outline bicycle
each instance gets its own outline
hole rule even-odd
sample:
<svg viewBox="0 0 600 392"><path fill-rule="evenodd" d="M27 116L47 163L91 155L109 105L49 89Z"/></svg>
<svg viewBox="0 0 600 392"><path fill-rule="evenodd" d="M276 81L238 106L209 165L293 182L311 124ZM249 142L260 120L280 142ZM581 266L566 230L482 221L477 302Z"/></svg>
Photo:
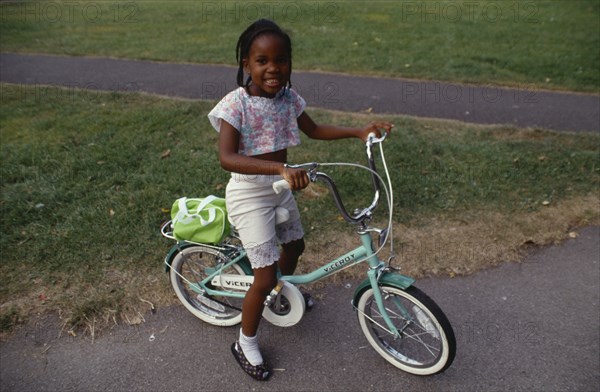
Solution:
<svg viewBox="0 0 600 392"><path fill-rule="evenodd" d="M381 356L393 365L409 373L419 375L431 375L442 372L452 364L456 350L456 342L453 330L447 318L437 304L414 285L415 280L398 272L390 264L379 259L378 254L390 237L393 200L375 166L373 146L379 143L381 157L390 191L391 182L381 144L387 135L377 138L372 133L365 144L369 167L352 164L347 165L362 167L371 173L375 195L371 205L348 214L333 179L316 169L327 164L311 163L289 166L305 168L311 182L324 181L328 186L340 213L347 222L357 225L361 245L309 273L300 275L279 276L279 282L265 301L263 317L274 325L286 327L298 324L305 311L305 301L296 284L308 284L365 261L369 264L367 278L357 286L351 303L357 313L359 324L369 343ZM252 269L234 230L222 243L214 245L181 241L172 247L165 258L166 270L170 275L170 281L178 298L189 311L201 320L216 326L232 326L241 322L241 303L253 280ZM390 213L388 228L382 229L367 226L379 202L382 184L386 193ZM161 228L162 235L174 240L168 221ZM273 184L276 192L289 185L284 179ZM287 220L286 211L276 210L277 222ZM377 234L379 248L375 250L373 233Z"/></svg>

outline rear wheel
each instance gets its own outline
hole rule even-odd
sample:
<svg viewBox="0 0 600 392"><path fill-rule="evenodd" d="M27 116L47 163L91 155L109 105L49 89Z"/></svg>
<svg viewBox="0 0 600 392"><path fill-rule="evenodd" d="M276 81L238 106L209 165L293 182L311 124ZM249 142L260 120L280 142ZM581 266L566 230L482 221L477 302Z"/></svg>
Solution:
<svg viewBox="0 0 600 392"><path fill-rule="evenodd" d="M384 306L394 325L401 334L397 339L392 333L387 331L387 326L377 306L372 288L365 290L357 300L358 316L360 326L368 341L375 350L390 363L406 372L418 375L430 375L442 372L450 366L454 359L456 348L455 338L451 325L439 307L423 292L412 286L405 290L383 284L380 288L382 294Z"/></svg>
<svg viewBox="0 0 600 392"><path fill-rule="evenodd" d="M221 326L232 326L241 322L241 307L243 299L226 296L210 296L202 291L197 283L202 281L209 275L220 269L230 261L230 257L216 249L199 245L185 248L176 254L171 262L170 278L171 284L178 298L189 311L197 317L210 324ZM240 264L236 263L221 272L229 274L249 275ZM229 289L230 291L244 293L244 290Z"/></svg>

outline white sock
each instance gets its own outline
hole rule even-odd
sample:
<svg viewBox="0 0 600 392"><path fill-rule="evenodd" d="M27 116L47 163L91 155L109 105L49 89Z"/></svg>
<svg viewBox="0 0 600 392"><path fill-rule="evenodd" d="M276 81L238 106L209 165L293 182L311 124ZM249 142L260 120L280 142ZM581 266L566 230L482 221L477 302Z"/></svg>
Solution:
<svg viewBox="0 0 600 392"><path fill-rule="evenodd" d="M251 365L255 366L259 365L263 363L263 359L258 346L258 336L248 337L244 335L240 328L240 334L239 343L243 351L245 356Z"/></svg>

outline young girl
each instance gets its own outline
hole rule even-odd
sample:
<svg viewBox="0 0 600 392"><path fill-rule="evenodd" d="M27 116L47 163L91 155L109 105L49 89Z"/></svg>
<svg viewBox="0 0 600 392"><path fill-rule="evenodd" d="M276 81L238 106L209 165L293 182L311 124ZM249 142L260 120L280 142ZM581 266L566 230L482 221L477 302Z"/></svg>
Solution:
<svg viewBox="0 0 600 392"><path fill-rule="evenodd" d="M236 55L239 65L237 83L240 87L226 95L208 115L211 124L219 133L219 157L221 166L233 175L226 188L226 202L230 220L236 228L253 269L254 282L247 293L242 305L242 319L239 339L231 346L234 356L245 372L259 380L266 380L271 373L259 350L257 331L263 310L263 301L277 283L277 267L284 276L293 274L299 257L304 250L303 231L297 206L290 189L276 195L272 188L272 183L283 178L289 182L293 190L303 189L310 183L305 170L286 167L287 148L300 145L299 129L311 138L326 140L355 137L365 140L371 131L380 136L380 130L390 131L392 124L385 122L375 122L363 128L345 128L315 123L305 111L305 100L291 89L292 49L289 36L272 21L261 19L249 26L242 34L237 42ZM282 224L275 226L275 207L283 207L290 211L290 218Z"/></svg>

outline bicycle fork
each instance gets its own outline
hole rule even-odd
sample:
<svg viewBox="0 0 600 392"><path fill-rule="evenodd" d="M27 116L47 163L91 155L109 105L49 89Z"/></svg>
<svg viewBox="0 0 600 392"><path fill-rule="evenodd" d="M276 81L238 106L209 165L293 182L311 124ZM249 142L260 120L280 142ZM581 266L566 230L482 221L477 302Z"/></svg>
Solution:
<svg viewBox="0 0 600 392"><path fill-rule="evenodd" d="M379 312L385 323L385 326L372 319L371 317L363 313L363 315L379 326L381 328L387 332L394 336L394 339L401 337L401 331L398 330L395 325L392 321L385 306L383 302L383 296L379 284L377 276L379 268L384 268L384 266L380 266L376 270L370 269L367 274L373 290L373 295L375 299Z"/></svg>
<svg viewBox="0 0 600 392"><path fill-rule="evenodd" d="M405 328L410 324L408 322L400 331L396 326L391 319L387 309L384 304L382 291L379 284L382 279L387 283L403 289L413 284L414 280L399 274L387 274L385 270L385 264L379 260L372 250L372 239L369 233L361 233L361 238L363 245L367 251L368 262L370 267L367 273L368 279L361 284L357 290L357 293L367 286L372 288L377 307L385 325L382 324L363 312L356 306L355 301L352 301L353 307L371 321L390 334L396 339L401 338L401 334ZM392 299L401 314L406 320L410 320L409 313L399 301Z"/></svg>

